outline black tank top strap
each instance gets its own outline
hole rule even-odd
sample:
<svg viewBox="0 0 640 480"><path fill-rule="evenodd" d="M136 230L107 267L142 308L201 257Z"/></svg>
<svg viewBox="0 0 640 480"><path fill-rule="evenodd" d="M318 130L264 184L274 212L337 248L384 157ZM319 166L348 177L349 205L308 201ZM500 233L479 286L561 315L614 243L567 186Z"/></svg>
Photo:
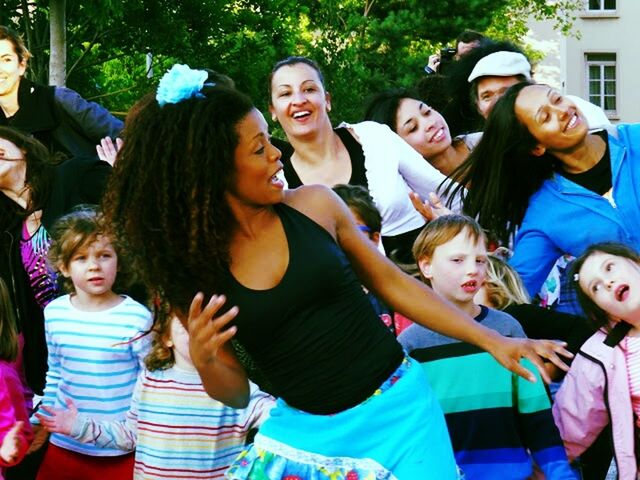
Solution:
<svg viewBox="0 0 640 480"><path fill-rule="evenodd" d="M334 130L341 140L348 152L351 162L352 173L349 182L350 185L360 185L368 189L368 182L366 176L365 161L364 152L362 146L354 137L347 127L339 127Z"/></svg>

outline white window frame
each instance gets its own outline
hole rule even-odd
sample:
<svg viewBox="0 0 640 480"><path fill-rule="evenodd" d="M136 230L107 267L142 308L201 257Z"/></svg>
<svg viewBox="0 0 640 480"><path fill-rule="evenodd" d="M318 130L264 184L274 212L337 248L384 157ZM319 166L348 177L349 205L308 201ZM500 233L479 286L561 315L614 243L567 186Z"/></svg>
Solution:
<svg viewBox="0 0 640 480"><path fill-rule="evenodd" d="M589 6L590 2L590 0L585 0L585 10L589 11L590 12L615 12L617 9L617 0L614 1L616 1L616 5L613 9L607 8L605 8L605 0L598 0L601 7L597 8L592 8Z"/></svg>
<svg viewBox="0 0 640 480"><path fill-rule="evenodd" d="M599 0L599 8L590 8L589 4L589 0L584 0L584 8L581 17L617 17L617 9L619 0L615 0L616 4L614 9L609 9L605 8L605 0Z"/></svg>
<svg viewBox="0 0 640 480"><path fill-rule="evenodd" d="M600 82L600 103L595 105L600 107L610 119L618 119L618 108L620 101L619 75L617 62L618 58L617 52L584 52L585 74L585 98L591 102L590 87L591 80L590 73L590 67L597 66L600 70L599 80ZM612 110L606 110L604 101L607 96L605 93L605 83L606 85L604 70L606 66L613 66L615 74L615 92L614 96L616 108ZM605 54L614 56L615 60L589 60L589 55L601 55Z"/></svg>

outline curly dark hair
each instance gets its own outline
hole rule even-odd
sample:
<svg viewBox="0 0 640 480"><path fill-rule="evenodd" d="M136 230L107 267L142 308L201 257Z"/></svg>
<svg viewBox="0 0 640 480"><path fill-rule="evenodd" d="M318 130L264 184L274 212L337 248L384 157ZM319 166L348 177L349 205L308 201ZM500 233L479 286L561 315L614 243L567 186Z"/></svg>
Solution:
<svg viewBox="0 0 640 480"><path fill-rule="evenodd" d="M237 125L254 107L250 99L238 91L221 86L204 86L200 96L159 107L154 95L147 95L134 108L135 115L128 116L124 133L125 141L110 179L104 201L105 215L122 247L129 255L141 279L151 291L157 292L178 311L187 312L191 300L198 291L213 293L217 291L230 263L229 243L235 220L225 198L225 194L235 175L234 156L239 140Z"/></svg>

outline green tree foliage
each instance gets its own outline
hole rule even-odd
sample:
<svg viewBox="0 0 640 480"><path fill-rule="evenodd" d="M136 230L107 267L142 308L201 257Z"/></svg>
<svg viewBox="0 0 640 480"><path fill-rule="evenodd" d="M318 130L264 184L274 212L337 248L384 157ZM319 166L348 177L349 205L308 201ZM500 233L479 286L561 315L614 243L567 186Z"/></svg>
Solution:
<svg viewBox="0 0 640 480"><path fill-rule="evenodd" d="M270 70L276 61L290 55L307 55L318 61L323 68L334 103L333 115L335 120L359 121L366 98L379 90L393 86L414 86L421 77L428 55L453 39L465 28L488 32L493 36L518 40L526 33L524 22L529 14L556 19L558 28L565 32L569 30L579 0L546 1L540 0L211 0L76 0L67 2L67 84L89 98L95 98L114 111L124 113L136 99L151 89L170 65L177 62L224 72L235 80L238 88L248 93L264 112L268 105L267 89ZM45 82L48 51L48 27L47 2L35 0L0 1L0 22L13 26L23 33L35 55L30 74L36 80ZM145 53L153 52L153 78L146 78Z"/></svg>

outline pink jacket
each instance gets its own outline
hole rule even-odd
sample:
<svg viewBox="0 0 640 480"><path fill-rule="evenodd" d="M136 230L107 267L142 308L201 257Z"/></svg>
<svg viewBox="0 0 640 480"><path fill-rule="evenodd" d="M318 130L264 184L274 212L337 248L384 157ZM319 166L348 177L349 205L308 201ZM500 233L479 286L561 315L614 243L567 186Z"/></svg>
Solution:
<svg viewBox="0 0 640 480"><path fill-rule="evenodd" d="M578 353L555 398L553 409L553 415L565 445L569 459L573 460L587 449L595 440L604 427L611 421L615 458L620 480L636 480L638 472L634 450L634 421L627 375L625 355L621 347L617 345L611 345L611 341L605 343L608 337L604 331L599 331L587 340Z"/></svg>
<svg viewBox="0 0 640 480"><path fill-rule="evenodd" d="M3 479L3 467L7 467L19 463L26 453L27 448L32 439L32 432L27 410L29 402L25 399L24 387L19 374L16 370L15 364L0 360L0 444L3 440L7 433L14 425L16 421L23 421L23 428L20 433L21 441L21 448L15 461L10 464L4 462L0 458L0 479Z"/></svg>

